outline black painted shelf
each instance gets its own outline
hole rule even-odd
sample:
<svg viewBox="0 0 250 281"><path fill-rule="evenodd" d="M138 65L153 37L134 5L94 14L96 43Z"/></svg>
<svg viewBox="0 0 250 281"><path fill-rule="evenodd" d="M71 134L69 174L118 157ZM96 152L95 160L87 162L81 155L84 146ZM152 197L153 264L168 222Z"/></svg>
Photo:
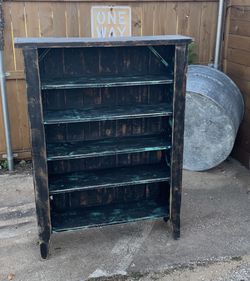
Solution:
<svg viewBox="0 0 250 281"><path fill-rule="evenodd" d="M164 75L154 75L132 76L125 76L115 77L115 75L110 77L86 77L70 78L66 78L55 80L47 81L43 81L41 86L42 90L68 89L85 88L93 88L114 87L131 86L146 85L173 84L173 79Z"/></svg>
<svg viewBox="0 0 250 281"><path fill-rule="evenodd" d="M51 215L52 225L52 231L57 232L85 228L114 224L130 222L146 219L154 219L162 217L169 217L169 208L167 203L157 202L151 199L152 200L143 200L138 202L120 203L109 205L97 206L69 211L61 213L57 213L52 211Z"/></svg>
<svg viewBox="0 0 250 281"><path fill-rule="evenodd" d="M102 121L113 120L126 119L145 118L149 117L172 116L172 110L171 106L167 103L158 103L160 104L140 105L133 106L133 105L126 106L104 107L94 107L83 109L73 110L52 110L44 112L44 124L55 124L70 123L85 122Z"/></svg>
<svg viewBox="0 0 250 281"><path fill-rule="evenodd" d="M118 154L135 153L141 152L162 150L166 150L171 148L171 144L168 137L163 135L151 135L147 136L122 137L88 141L65 142L61 143L47 143L47 161L63 160L94 157L114 155Z"/></svg>
<svg viewBox="0 0 250 281"><path fill-rule="evenodd" d="M51 195L56 194L77 191L82 190L86 190L100 188L109 188L116 187L129 186L134 185L168 181L170 177L170 168L165 164L141 165L118 168L113 168L98 170L91 170L76 172L65 174L58 174L49 176L49 192Z"/></svg>

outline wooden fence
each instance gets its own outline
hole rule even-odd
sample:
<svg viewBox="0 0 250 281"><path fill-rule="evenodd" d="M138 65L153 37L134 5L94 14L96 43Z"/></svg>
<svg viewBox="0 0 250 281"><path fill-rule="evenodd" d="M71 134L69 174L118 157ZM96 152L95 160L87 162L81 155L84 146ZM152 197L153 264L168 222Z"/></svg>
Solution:
<svg viewBox="0 0 250 281"><path fill-rule="evenodd" d="M127 5L131 7L132 15L132 35L145 35L178 34L189 35L193 37L197 45L197 63L207 64L213 60L218 0L189 0L177 0L173 1L165 0L150 0L138 1L132 0L126 1L103 2L96 0L91 1L87 0L55 1L43 1L31 0L23 1L16 0L3 2L5 21L5 69L9 74L7 82L7 90L10 118L13 149L18 158L25 158L30 157L30 147L26 100L26 87L24 75L24 65L21 50L14 48L13 41L14 37L31 37L62 36L69 37L73 36L90 37L91 25L90 10L92 5ZM4 153L5 147L2 113L0 108L0 155Z"/></svg>
<svg viewBox="0 0 250 281"><path fill-rule="evenodd" d="M250 168L249 160L250 162L250 0L231 0L228 5L227 14L226 41L225 42L224 71L235 81L242 93L245 103L245 112L243 121L240 127L233 152L233 156L239 160L247 167Z"/></svg>

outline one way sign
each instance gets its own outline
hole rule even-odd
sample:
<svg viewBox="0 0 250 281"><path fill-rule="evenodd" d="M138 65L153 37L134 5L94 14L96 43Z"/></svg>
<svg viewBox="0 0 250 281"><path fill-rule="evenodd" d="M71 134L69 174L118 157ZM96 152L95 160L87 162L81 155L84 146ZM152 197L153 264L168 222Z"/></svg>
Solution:
<svg viewBox="0 0 250 281"><path fill-rule="evenodd" d="M91 11L91 29L92 37L102 38L109 37L118 37L131 36L131 8L127 6L92 6Z"/></svg>

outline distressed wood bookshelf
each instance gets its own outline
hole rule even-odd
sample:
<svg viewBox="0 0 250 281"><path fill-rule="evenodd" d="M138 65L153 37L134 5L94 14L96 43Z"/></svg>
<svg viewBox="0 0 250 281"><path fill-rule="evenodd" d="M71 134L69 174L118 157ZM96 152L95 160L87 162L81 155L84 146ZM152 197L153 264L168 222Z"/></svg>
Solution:
<svg viewBox="0 0 250 281"><path fill-rule="evenodd" d="M156 36L154 37L140 37L101 39L81 38L16 38L15 45L23 49L26 72L28 106L32 146L34 181L41 256L45 259L48 255L51 233L56 232L157 218L170 219L175 240L180 237L180 218L185 92L185 77L187 57L187 46L191 39L183 36Z"/></svg>

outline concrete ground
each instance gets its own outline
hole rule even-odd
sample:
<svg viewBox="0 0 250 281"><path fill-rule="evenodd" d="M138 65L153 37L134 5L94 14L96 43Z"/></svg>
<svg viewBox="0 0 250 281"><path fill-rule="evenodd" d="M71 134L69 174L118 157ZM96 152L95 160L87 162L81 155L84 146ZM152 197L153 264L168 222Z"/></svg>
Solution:
<svg viewBox="0 0 250 281"><path fill-rule="evenodd" d="M172 239L169 226L161 220L139 222L122 225L104 227L72 232L67 232L53 235L51 243L51 254L48 260L41 260L38 249L32 178L30 173L0 175L0 280L47 281L113 280L127 280L200 281L250 281L250 172L240 165L237 161L230 159L218 167L207 172L199 173L185 171L183 185L182 226L181 240L176 241Z"/></svg>

